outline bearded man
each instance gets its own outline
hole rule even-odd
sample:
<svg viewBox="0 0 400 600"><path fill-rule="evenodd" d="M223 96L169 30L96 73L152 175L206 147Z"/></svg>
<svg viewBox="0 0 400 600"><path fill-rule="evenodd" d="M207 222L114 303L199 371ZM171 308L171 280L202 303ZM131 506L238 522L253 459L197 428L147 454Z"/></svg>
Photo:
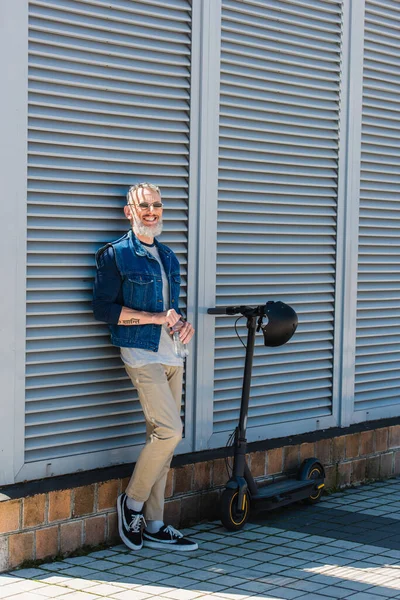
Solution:
<svg viewBox="0 0 400 600"><path fill-rule="evenodd" d="M162 232L163 205L159 187L149 183L140 183L129 188L124 213L132 228L121 238L102 247L96 254L96 274L94 288L93 310L96 319L109 324L112 344L119 347L126 371L137 391L145 418L147 437L126 490L118 497L117 504L119 535L130 550L139 550L144 546L171 551L197 550L198 545L171 526L164 523L164 499L167 476L174 451L182 436L182 424L180 416L183 370L183 358L176 353L171 328L179 331L180 342L187 345L194 333L194 328L179 315L180 268L178 260L173 251L155 238Z"/></svg>

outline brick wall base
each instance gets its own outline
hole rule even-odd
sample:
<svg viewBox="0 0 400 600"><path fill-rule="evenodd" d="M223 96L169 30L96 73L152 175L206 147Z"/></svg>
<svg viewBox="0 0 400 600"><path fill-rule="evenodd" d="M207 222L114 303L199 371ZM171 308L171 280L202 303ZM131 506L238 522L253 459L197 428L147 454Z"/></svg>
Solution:
<svg viewBox="0 0 400 600"><path fill-rule="evenodd" d="M8 499L4 494L0 503L0 572L10 570L30 561L37 561L67 555L81 548L95 547L102 544L110 545L118 541L117 522L115 505L118 494L126 488L129 478L104 481L84 486L38 494L17 499ZM336 489L370 480L389 478L400 474L400 424L321 440L250 453L248 457L253 475L260 480L282 473L294 471L306 457L316 456L326 468L326 489ZM203 520L218 518L218 498L227 479L225 459L220 458L210 461L190 464L170 469L166 489L165 521L179 528Z"/></svg>

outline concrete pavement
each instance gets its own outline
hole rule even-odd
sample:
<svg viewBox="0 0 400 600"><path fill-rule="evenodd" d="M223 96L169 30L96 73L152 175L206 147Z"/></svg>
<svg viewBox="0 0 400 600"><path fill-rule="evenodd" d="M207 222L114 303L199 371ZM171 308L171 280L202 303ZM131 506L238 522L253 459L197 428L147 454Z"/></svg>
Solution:
<svg viewBox="0 0 400 600"><path fill-rule="evenodd" d="M78 557L41 565L37 568L23 569L0 575L0 599L41 600L46 597L64 600L94 600L98 599L129 600L163 599L182 600L243 600L247 598L323 600L341 598L356 600L379 600L385 598L400 598L400 478L361 486L326 497L316 506L293 505L274 512L255 515L242 531L229 533L216 522L197 525L184 531L199 540L199 550L191 553L169 553L148 549L133 553L122 545Z"/></svg>

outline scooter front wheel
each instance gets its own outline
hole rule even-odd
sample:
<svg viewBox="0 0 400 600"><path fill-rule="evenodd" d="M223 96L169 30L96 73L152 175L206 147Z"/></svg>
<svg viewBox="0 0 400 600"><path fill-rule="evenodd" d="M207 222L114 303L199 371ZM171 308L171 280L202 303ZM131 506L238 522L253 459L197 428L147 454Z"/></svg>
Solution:
<svg viewBox="0 0 400 600"><path fill-rule="evenodd" d="M239 530L244 526L248 519L250 511L250 502L248 493L246 492L243 498L243 503L241 507L238 506L238 500L239 490L226 488L223 492L221 498L221 523L229 530Z"/></svg>

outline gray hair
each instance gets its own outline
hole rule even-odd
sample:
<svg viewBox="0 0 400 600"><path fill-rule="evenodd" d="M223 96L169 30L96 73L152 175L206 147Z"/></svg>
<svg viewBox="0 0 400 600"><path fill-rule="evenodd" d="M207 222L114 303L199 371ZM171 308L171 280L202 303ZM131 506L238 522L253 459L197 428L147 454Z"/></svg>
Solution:
<svg viewBox="0 0 400 600"><path fill-rule="evenodd" d="M152 190L156 192L161 196L161 192L159 187L154 184L145 182L141 183L139 183L134 185L130 187L126 195L127 202L128 204L132 193L142 188L147 188Z"/></svg>

